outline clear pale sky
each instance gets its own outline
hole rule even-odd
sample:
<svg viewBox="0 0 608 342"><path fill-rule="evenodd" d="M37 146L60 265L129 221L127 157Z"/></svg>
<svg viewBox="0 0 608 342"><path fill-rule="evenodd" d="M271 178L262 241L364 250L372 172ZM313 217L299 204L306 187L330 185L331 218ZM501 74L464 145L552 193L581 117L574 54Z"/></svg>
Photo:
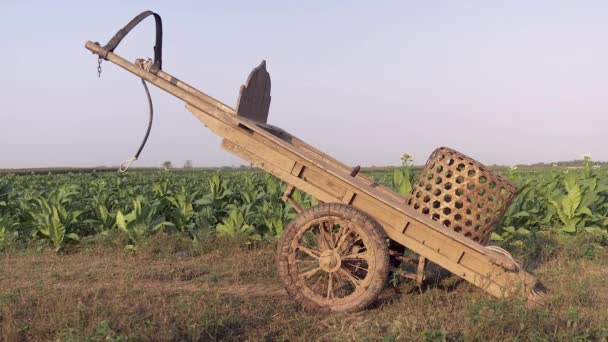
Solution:
<svg viewBox="0 0 608 342"><path fill-rule="evenodd" d="M0 168L23 167L116 165L133 155L144 133L147 119L147 103L139 79L106 61L101 79L96 78L97 59L83 48L87 39L105 44L115 32L141 11L149 9L162 15L164 27L164 70L230 105L235 105L239 88L252 68L266 58L273 85L269 121L351 165L397 165L403 151L413 155L416 163L423 163L434 148L445 144L488 164L508 164L576 159L589 152L595 160L608 160L608 65L608 1L150 1L28 1L2 0L0 108ZM188 112L181 101L156 88L152 90L156 119L149 142L137 166L156 166L169 159L178 167L190 158L196 166L238 165L244 163L219 147L220 140ZM128 59L153 56L153 21L150 17L127 37L115 52Z"/></svg>

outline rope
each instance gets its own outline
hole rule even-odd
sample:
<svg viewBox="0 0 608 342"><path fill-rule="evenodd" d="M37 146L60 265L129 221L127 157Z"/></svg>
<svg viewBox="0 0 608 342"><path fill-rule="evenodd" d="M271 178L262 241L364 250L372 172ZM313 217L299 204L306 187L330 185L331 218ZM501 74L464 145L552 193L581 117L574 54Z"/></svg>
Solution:
<svg viewBox="0 0 608 342"><path fill-rule="evenodd" d="M144 60L143 59L141 67L145 70L145 71L150 72L151 68L153 65L153 60L150 58L148 58Z"/></svg>
<svg viewBox="0 0 608 342"><path fill-rule="evenodd" d="M492 251L496 252L505 256L511 261L515 264L518 270L521 269L521 265L515 260L509 252L502 248L497 246L486 246L487 249Z"/></svg>
<svg viewBox="0 0 608 342"><path fill-rule="evenodd" d="M118 171L122 173L126 172L133 162L137 160L137 158L133 157L132 157L122 163L121 164Z"/></svg>
<svg viewBox="0 0 608 342"><path fill-rule="evenodd" d="M137 161L144 147L147 142L149 135L151 131L153 120L153 105L150 93L147 84L142 77L141 81L145 91L148 102L149 110L149 117L147 129L144 137L137 151L133 157L127 160L121 164L118 171L122 173L126 172L134 161ZM151 58L147 58L146 60L142 60L142 63L135 63L138 65L145 71L149 72L154 64Z"/></svg>

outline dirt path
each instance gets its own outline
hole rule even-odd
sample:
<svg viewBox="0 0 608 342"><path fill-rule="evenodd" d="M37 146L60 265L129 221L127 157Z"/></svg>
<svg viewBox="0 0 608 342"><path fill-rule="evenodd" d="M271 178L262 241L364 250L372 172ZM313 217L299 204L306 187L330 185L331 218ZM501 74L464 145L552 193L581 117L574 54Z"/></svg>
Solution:
<svg viewBox="0 0 608 342"><path fill-rule="evenodd" d="M197 257L168 258L160 260L142 256L130 256L119 253L112 255L84 254L60 256L51 253L41 255L13 256L0 258L0 288L29 289L42 286L53 289L74 290L83 290L102 289L112 291L124 291L132 289L154 293L169 293L179 291L195 292L199 291L222 294L228 294L246 297L286 297L286 293L277 280L270 277L255 276L255 264L248 270L239 256L231 258L215 253Z"/></svg>

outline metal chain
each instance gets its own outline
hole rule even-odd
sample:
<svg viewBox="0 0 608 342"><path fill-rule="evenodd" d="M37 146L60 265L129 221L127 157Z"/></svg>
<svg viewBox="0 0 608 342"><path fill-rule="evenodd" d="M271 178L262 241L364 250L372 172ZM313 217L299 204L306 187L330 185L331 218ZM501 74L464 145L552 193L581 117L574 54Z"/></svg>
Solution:
<svg viewBox="0 0 608 342"><path fill-rule="evenodd" d="M100 56L98 59L98 68L97 66L98 78L102 77L101 76L102 69L101 67L102 59Z"/></svg>

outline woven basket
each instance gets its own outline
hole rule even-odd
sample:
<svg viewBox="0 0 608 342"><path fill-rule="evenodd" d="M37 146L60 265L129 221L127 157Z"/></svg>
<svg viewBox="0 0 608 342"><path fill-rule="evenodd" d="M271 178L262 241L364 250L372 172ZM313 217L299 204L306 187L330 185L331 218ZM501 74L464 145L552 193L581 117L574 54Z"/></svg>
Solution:
<svg viewBox="0 0 608 342"><path fill-rule="evenodd" d="M460 234L481 244L485 245L494 229L494 225L500 222L507 208L514 198L517 191L516 186L510 181L476 161L454 150L445 147L441 147L434 151L428 160L418 180L414 186L407 203L414 209Z"/></svg>

